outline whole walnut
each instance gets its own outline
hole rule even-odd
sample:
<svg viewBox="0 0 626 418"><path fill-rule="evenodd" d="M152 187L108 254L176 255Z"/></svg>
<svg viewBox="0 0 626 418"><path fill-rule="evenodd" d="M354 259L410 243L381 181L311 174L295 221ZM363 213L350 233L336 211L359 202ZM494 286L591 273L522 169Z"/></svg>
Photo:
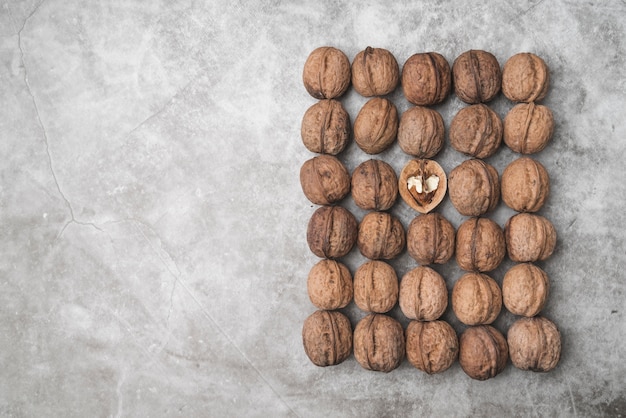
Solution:
<svg viewBox="0 0 626 418"><path fill-rule="evenodd" d="M460 321L467 325L483 325L492 323L498 316L501 310L502 304L502 294L497 282L486 274L472 272L470 273L465 273L455 284L452 291L452 307L455 314Z"/></svg>
<svg viewBox="0 0 626 418"><path fill-rule="evenodd" d="M399 80L399 67L395 58L391 52L385 49L379 48L373 48L368 46L366 49L358 53L355 57L352 64L352 83L355 90L361 95L367 97L385 95L392 92L398 84Z"/></svg>
<svg viewBox="0 0 626 418"><path fill-rule="evenodd" d="M511 360L514 366L523 370L529 370L537 372L546 372L555 368L560 359L561 347L561 338L560 333L554 323L544 317L538 317L528 318L520 318L509 328L507 338Z"/></svg>
<svg viewBox="0 0 626 418"><path fill-rule="evenodd" d="M433 52L415 54L408 58L403 67L401 79L403 91L407 100L415 105L426 106L434 105L443 102L450 92L451 88L451 74L450 67L447 61L440 53Z"/></svg>
<svg viewBox="0 0 626 418"><path fill-rule="evenodd" d="M491 220L487 218L480 218L474 217L466 220L458 227L456 238L456 259L457 263L463 270L472 271L488 272L497 268L504 258L506 247L504 234L501 227Z"/></svg>
<svg viewBox="0 0 626 418"><path fill-rule="evenodd" d="M506 365L508 358L508 348L507 341L501 333L491 326L486 325L468 327L459 338L459 363L466 374L470 377L477 380L485 380L494 377L503 371Z"/></svg>
<svg viewBox="0 0 626 418"><path fill-rule="evenodd" d="M354 300L357 306L362 310L366 312L384 313L390 311L396 304L398 300L398 279L394 269L388 264L382 261L375 260L369 261L359 267L355 273L354 280Z"/></svg>
<svg viewBox="0 0 626 418"><path fill-rule="evenodd" d="M524 154L533 154L542 151L550 141L553 135L554 129L554 120L552 112L548 107L532 103L520 103L512 108L504 119L503 130L503 136L505 144L513 151Z"/></svg>
<svg viewBox="0 0 626 418"><path fill-rule="evenodd" d="M503 302L506 308L513 314L528 317L532 317L538 314L543 308L546 302L549 292L549 282L547 274L540 268L530 263L522 263L514 266L508 270L503 279L502 288Z"/></svg>
<svg viewBox="0 0 626 418"><path fill-rule="evenodd" d="M401 171L398 182L399 193L403 200L413 209L421 213L428 213L440 204L446 194L447 188L447 179L446 174L443 169L436 161L427 159L410 160Z"/></svg>
<svg viewBox="0 0 626 418"><path fill-rule="evenodd" d="M400 283L399 301L401 310L407 318L422 321L432 321L441 317L447 308L448 302L448 294L446 284L442 276L431 268L424 266L420 266L411 270L404 275Z"/></svg>
<svg viewBox="0 0 626 418"><path fill-rule="evenodd" d="M411 321L407 327L406 332L406 355L409 362L418 369L430 374L440 373L448 369L458 357L459 346L457 336L454 330L447 322L438 320L425 322L419 321Z"/></svg>
<svg viewBox="0 0 626 418"><path fill-rule="evenodd" d="M538 215L526 213L521 213L511 217L505 225L505 234L507 250L510 260L517 262L532 262L540 260L545 260L553 253L556 243L556 230L550 221L544 217Z"/></svg>
<svg viewBox="0 0 626 418"><path fill-rule="evenodd" d="M342 257L349 253L353 247L357 239L357 222L354 216L346 209L340 206L322 206L314 212L308 224L307 233L307 242L312 252L319 257L332 259Z"/></svg>
<svg viewBox="0 0 626 418"><path fill-rule="evenodd" d="M457 96L463 101L471 104L489 102L499 93L501 86L502 76L499 63L493 54L482 50L470 50L461 54L453 63L452 71L454 83L454 89Z"/></svg>
<svg viewBox="0 0 626 418"><path fill-rule="evenodd" d="M353 337L351 324L347 317L338 311L330 311L318 310L311 315L305 320L302 331L302 335L305 352L311 361L316 365L322 367L336 365L342 362L351 354L353 345Z"/></svg>
<svg viewBox="0 0 626 418"><path fill-rule="evenodd" d="M302 121L301 130L301 135L303 143L309 151L324 154L336 155L344 150L349 140L350 132L350 120L349 115L340 102L332 99L318 101L306 111Z"/></svg>
<svg viewBox="0 0 626 418"><path fill-rule="evenodd" d="M396 107L392 102L385 98L375 97L366 102L359 112L355 120L354 127L354 139L358 146L365 152L369 154L377 154L388 148L396 138L398 126L398 116Z"/></svg>
<svg viewBox="0 0 626 418"><path fill-rule="evenodd" d="M405 246L405 233L402 225L399 220L390 214L385 212L370 212L363 217L359 226L358 231L357 245L362 255L372 260L383 259L393 259L401 253Z"/></svg>
<svg viewBox="0 0 626 418"><path fill-rule="evenodd" d="M546 96L549 85L549 71L547 66L543 60L535 54L529 53L520 53L513 56L505 63L502 73L502 90L505 96L510 100L514 102L524 102L528 103L542 100Z"/></svg>
<svg viewBox="0 0 626 418"><path fill-rule="evenodd" d="M307 281L307 288L309 297L311 301L317 308L327 310L334 310L342 308L348 305L352 299L353 295L353 286L351 274L346 266L338 261L327 259L323 259L313 266L309 273Z"/></svg>
<svg viewBox="0 0 626 418"><path fill-rule="evenodd" d="M461 153L479 158L486 158L491 156L497 151L501 144L503 133L503 127L501 119L494 111L484 104L476 104L461 109L454 117L451 123L449 137L450 135L450 143L453 148Z"/></svg>
<svg viewBox="0 0 626 418"><path fill-rule="evenodd" d="M351 191L353 199L356 205L365 210L385 211L391 208L397 199L398 193L398 180L394 169L388 164L381 160L371 159L360 164L354 171L352 175Z"/></svg>
<svg viewBox="0 0 626 418"><path fill-rule="evenodd" d="M303 82L306 89L310 95L317 99L329 99L336 98L344 94L350 85L351 75L350 63L346 55L341 51L333 47L326 46L320 47L311 52L305 63L303 71Z"/></svg>
<svg viewBox="0 0 626 418"><path fill-rule="evenodd" d="M389 372L397 368L403 360L405 353L405 343L403 330L401 324L396 320L384 314L369 314L358 323L354 332L354 355L358 363L364 368L368 370L384 372Z"/></svg>
<svg viewBox="0 0 626 418"><path fill-rule="evenodd" d="M350 176L346 168L336 157L329 155L321 155L306 161L301 168L300 173L300 180L302 189L305 195L312 203L320 205L329 205L337 202L343 199L350 191Z"/></svg>
<svg viewBox="0 0 626 418"><path fill-rule="evenodd" d="M442 116L436 110L421 106L415 106L410 108L402 114L399 125L397 136L400 148L406 153L421 159L433 157L439 153L443 147L445 130Z"/></svg>
<svg viewBox="0 0 626 418"><path fill-rule="evenodd" d="M470 159L463 162L451 171L448 184L450 195L450 200L459 213L466 216L478 216L494 210L499 202L500 194L500 184L498 174L494 167L479 159Z"/></svg>
<svg viewBox="0 0 626 418"><path fill-rule="evenodd" d="M501 191L502 199L507 206L519 212L536 212L543 206L549 194L550 188L549 176L543 165L537 161L527 157L522 157L509 164L505 169L502 175L501 184Z"/></svg>
<svg viewBox="0 0 626 418"><path fill-rule="evenodd" d="M438 213L421 214L414 218L409 225L407 233L407 248L409 255L422 265L435 264L444 264L451 258L454 253L455 245L455 232L454 228L450 222Z"/></svg>

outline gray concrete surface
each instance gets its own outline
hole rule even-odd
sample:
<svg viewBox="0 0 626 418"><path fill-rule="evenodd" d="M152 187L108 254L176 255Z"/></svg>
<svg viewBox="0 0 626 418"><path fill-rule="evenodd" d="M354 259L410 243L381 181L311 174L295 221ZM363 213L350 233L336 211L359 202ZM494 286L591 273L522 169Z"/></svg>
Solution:
<svg viewBox="0 0 626 418"><path fill-rule="evenodd" d="M398 2L258 2L4 0L0 5L0 402L0 417L166 416L626 416L624 229L626 134L625 3L560 1ZM552 176L552 193L541 213L553 221L559 235L556 254L541 265L549 274L553 289L544 313L559 326L564 340L560 365L548 374L525 373L509 365L499 377L482 383L469 379L457 364L441 375L427 376L405 362L389 375L367 372L351 357L338 367L316 368L301 349L301 323L314 310L306 294L306 276L317 258L309 252L305 238L306 224L315 207L304 198L297 178L301 164L311 156L298 136L302 114L314 102L301 85L301 69L309 52L320 45L335 45L351 58L368 45L390 49L401 64L415 52L438 51L450 61L469 48L489 50L503 63L514 53L531 50L546 59L553 83L546 101L556 117L555 138L538 157ZM351 170L367 157L353 142L340 157ZM465 158L448 146L437 158L448 172ZM452 96L438 107L447 125L463 104ZM395 146L380 156L399 170L409 158ZM365 100L351 91L342 100L353 119ZM516 156L504 147L490 161L500 172ZM450 288L461 273L452 261L439 268ZM439 210L457 226L463 221L446 197ZM415 265L405 252L392 263L400 276ZM415 214L402 202L391 211L407 226ZM490 105L503 117L512 105L501 96ZM515 318L504 311L494 325L504 333ZM343 260L354 271L365 259L355 250ZM512 213L502 205L491 215L501 226ZM409 108L399 89L390 96L401 112ZM363 315L353 304L345 310L354 324ZM443 316L460 332L464 329L450 310ZM492 275L499 283L511 262L507 261ZM343 202L359 219L364 215L349 198ZM398 307L391 314L406 324Z"/></svg>

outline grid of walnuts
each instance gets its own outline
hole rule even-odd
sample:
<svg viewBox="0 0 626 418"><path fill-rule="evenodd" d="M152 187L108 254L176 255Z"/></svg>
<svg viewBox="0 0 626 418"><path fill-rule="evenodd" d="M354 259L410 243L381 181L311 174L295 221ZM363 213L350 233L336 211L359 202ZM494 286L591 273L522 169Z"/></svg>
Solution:
<svg viewBox="0 0 626 418"><path fill-rule="evenodd" d="M302 164L300 175L302 190L309 201L320 206L310 218L306 236L310 250L321 259L310 271L306 285L311 302L319 309L305 320L302 331L305 353L316 366L338 365L352 353L364 369L388 372L398 367L405 357L414 367L430 374L446 371L457 359L466 374L481 381L499 375L510 358L513 365L523 370L550 371L558 364L561 348L560 334L553 322L539 315L548 297L549 281L547 274L532 262L548 259L556 244L556 230L548 219L536 214L549 194L549 175L541 163L525 155L541 152L552 138L554 122L551 110L539 103L547 94L550 73L544 61L533 53L519 53L509 58L502 69L493 54L480 50L469 50L457 57L451 68L443 55L433 52L413 54L404 64L401 73L395 57L386 49L368 47L356 55L351 63L343 52L333 47L319 47L310 53L303 68L303 83L309 94L319 100L305 112L302 122L302 141L308 150L320 154ZM430 106L443 102L452 90L467 105L454 116L448 132L451 147L469 157L447 175L434 158L446 142L442 116ZM366 154L379 154L397 141L402 151L413 157L397 175L389 164L379 159L366 160L350 174L337 156L352 138ZM449 296L444 278L428 265L447 263L453 256L464 273L454 284L450 299L455 316L468 327L459 337L449 323L440 319L448 306ZM350 117L338 99L351 85L361 96L370 97L351 126ZM496 152L502 142L522 156L508 165L500 177L495 168L483 160ZM389 211L398 196L418 213L406 230ZM405 248L418 265L399 280L393 268L385 262L399 255ZM451 223L435 210L446 194L457 211L468 218L455 230ZM486 216L500 201L518 212L507 221L504 229ZM348 254L355 245L368 260L352 274L338 259ZM500 91L515 104L503 120L487 105ZM508 330L506 337L491 325L503 307L519 317ZM412 106L399 117L395 105L385 97L399 86ZM348 318L339 311L352 301L367 314L353 329ZM488 273L499 266L506 254L516 263L504 276L501 287ZM356 205L368 212L360 222L338 203L350 193ZM405 331L397 320L386 314L397 304L410 322Z"/></svg>

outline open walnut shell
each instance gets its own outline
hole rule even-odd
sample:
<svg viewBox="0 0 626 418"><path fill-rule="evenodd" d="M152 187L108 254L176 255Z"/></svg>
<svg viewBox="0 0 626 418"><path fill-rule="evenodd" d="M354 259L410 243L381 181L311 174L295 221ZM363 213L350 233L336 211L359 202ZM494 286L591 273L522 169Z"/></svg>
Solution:
<svg viewBox="0 0 626 418"><path fill-rule="evenodd" d="M435 161L427 159L410 160L402 170L399 179L399 192L403 200L412 208L421 213L427 213L431 211L440 204L445 196L447 189L447 177L442 167Z"/></svg>

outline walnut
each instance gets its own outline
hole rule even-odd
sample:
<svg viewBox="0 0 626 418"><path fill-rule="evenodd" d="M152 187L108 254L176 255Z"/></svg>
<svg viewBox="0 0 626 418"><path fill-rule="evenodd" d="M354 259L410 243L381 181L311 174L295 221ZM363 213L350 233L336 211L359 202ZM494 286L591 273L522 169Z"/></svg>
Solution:
<svg viewBox="0 0 626 418"><path fill-rule="evenodd" d="M553 135L554 129L554 120L552 112L548 107L531 103L522 103L513 107L504 119L503 130L503 136L505 144L513 151L524 154L533 154L542 151L550 141Z"/></svg>
<svg viewBox="0 0 626 418"><path fill-rule="evenodd" d="M385 313L392 309L396 304L398 300L398 279L394 269L388 264L382 261L369 261L359 267L355 273L354 280L354 299L357 306L362 310L366 312Z"/></svg>
<svg viewBox="0 0 626 418"><path fill-rule="evenodd" d="M451 123L449 136L451 146L456 150L464 154L480 158L486 158L491 156L497 151L501 144L503 133L503 126L500 117L490 108L483 104L476 104L461 109L454 117Z"/></svg>
<svg viewBox="0 0 626 418"><path fill-rule="evenodd" d="M383 314L369 314L358 323L354 332L354 355L358 363L365 369L374 371L389 372L393 370L399 366L403 359L405 354L405 343L403 330L401 324L396 320Z"/></svg>
<svg viewBox="0 0 626 418"><path fill-rule="evenodd" d="M359 226L358 231L357 245L362 255L372 260L381 259L392 259L399 255L405 247L405 233L402 225L399 220L390 214L385 212L370 212L364 216Z"/></svg>
<svg viewBox="0 0 626 418"><path fill-rule="evenodd" d="M330 311L318 310L311 315L305 320L302 331L303 344L306 354L313 363L318 366L329 366L336 365L344 361L352 353L353 339L352 328L350 322L346 316L339 312L335 311Z"/></svg>
<svg viewBox="0 0 626 418"><path fill-rule="evenodd" d="M411 321L406 330L406 355L409 362L418 369L430 374L440 373L448 369L458 357L459 346L457 336L454 330L447 322L438 320L429 322L415 321Z"/></svg>
<svg viewBox="0 0 626 418"><path fill-rule="evenodd" d="M325 46L327 47L320 47L311 52L305 63L303 71L303 82L306 89L310 95L317 99L329 99L336 98L344 94L350 85L351 75L350 63L346 55L337 48Z"/></svg>
<svg viewBox="0 0 626 418"><path fill-rule="evenodd" d="M442 167L435 160L422 159L409 161L402 170L399 179L399 192L403 200L412 208L421 213L427 213L431 211L441 203L447 190L447 177Z"/></svg>
<svg viewBox="0 0 626 418"><path fill-rule="evenodd" d="M466 374L470 377L477 380L485 380L494 377L503 371L506 365L508 358L508 348L507 341L501 333L491 326L486 325L468 327L459 338L459 363Z"/></svg>
<svg viewBox="0 0 626 418"><path fill-rule="evenodd" d="M536 212L543 206L549 194L550 189L549 176L544 166L537 161L527 157L523 157L514 161L507 166L503 173L501 181L501 191L502 199L507 206L519 212Z"/></svg>
<svg viewBox="0 0 626 418"><path fill-rule="evenodd" d="M480 50L470 50L463 53L454 61L452 69L454 84L454 89L457 96L463 101L471 104L489 102L500 92L502 77L499 64L494 55L488 52Z"/></svg>
<svg viewBox="0 0 626 418"><path fill-rule="evenodd" d="M457 231L456 240L456 259L457 263L463 270L472 271L488 272L497 268L504 258L506 248L504 235L501 227L491 220L487 218L479 218L475 217L466 220L460 226Z"/></svg>
<svg viewBox="0 0 626 418"><path fill-rule="evenodd" d="M466 216L479 216L495 209L499 201L500 195L500 185L497 171L494 167L478 159L471 159L465 161L451 171L449 180L450 200L459 213Z"/></svg>
<svg viewBox="0 0 626 418"><path fill-rule="evenodd" d="M353 295L353 286L351 274L345 265L334 260L325 259L320 261L310 270L307 281L307 288L309 297L312 303L319 309L334 310L342 308L348 305L352 299Z"/></svg>
<svg viewBox="0 0 626 418"><path fill-rule="evenodd" d="M420 266L411 270L404 275L400 284L400 295L399 300L401 310L407 318L423 321L432 321L441 317L447 308L448 302L448 294L446 284L442 276L431 268L424 266Z"/></svg>
<svg viewBox="0 0 626 418"><path fill-rule="evenodd" d="M524 213L512 216L507 222L505 226L505 234L507 250L510 259L516 262L532 262L540 260L545 260L553 253L556 243L556 230L549 220L539 215Z"/></svg>
<svg viewBox="0 0 626 418"><path fill-rule="evenodd" d="M330 99L328 100L322 100L313 105L306 111L302 121L301 130L301 135L303 143L308 150L316 153L336 155L342 151L346 146L349 140L350 132L350 120L349 115L340 102L336 100Z"/></svg>
<svg viewBox="0 0 626 418"><path fill-rule="evenodd" d="M300 180L302 189L305 195L312 203L320 205L327 205L338 202L346 196L350 190L350 176L346 168L336 157L329 155L321 155L306 161L301 168L300 173Z"/></svg>
<svg viewBox="0 0 626 418"><path fill-rule="evenodd" d="M426 158L431 158L440 152L444 144L444 136L445 130L442 116L436 111L426 107L418 106L414 106L403 113L400 120L397 137L400 148L406 153L421 159Z"/></svg>
<svg viewBox="0 0 626 418"><path fill-rule="evenodd" d="M528 103L542 100L546 96L549 85L549 71L547 66L543 60L535 54L529 53L520 53L513 56L505 63L502 73L502 90L505 96L510 100L514 102L524 102Z"/></svg>
<svg viewBox="0 0 626 418"><path fill-rule="evenodd" d="M377 154L388 148L396 138L398 125L398 117L397 110L394 104L386 98L377 97L371 99L362 107L357 116L354 123L354 139L358 146L365 152L369 154Z"/></svg>
<svg viewBox="0 0 626 418"><path fill-rule="evenodd" d="M407 248L409 255L422 265L435 264L444 264L451 258L454 253L455 245L455 230L451 223L441 215L437 213L430 213L428 214L419 215L412 220L408 228L407 235Z"/></svg>
<svg viewBox="0 0 626 418"><path fill-rule="evenodd" d="M544 317L534 317L532 318L520 318L509 328L507 338L511 360L514 366L523 370L529 370L537 372L546 372L555 368L560 359L561 347L561 338L560 333L554 323Z"/></svg>
<svg viewBox="0 0 626 418"><path fill-rule="evenodd" d="M385 49L368 47L366 49L358 53L355 57L352 64L352 83L355 90L361 95L367 97L385 95L392 92L398 84L399 78L399 67L395 58L391 52Z"/></svg>
<svg viewBox="0 0 626 418"><path fill-rule="evenodd" d="M388 164L381 160L371 159L360 164L354 171L352 175L351 191L353 199L357 206L363 209L368 210L382 211L390 209L394 204L397 198L398 192L398 180L394 169Z"/></svg>
<svg viewBox="0 0 626 418"><path fill-rule="evenodd" d="M450 92L451 86L451 73L449 64L441 54L433 52L415 54L408 58L403 67L402 72L401 81L404 94L407 100L415 105L426 106L434 105L443 102Z"/></svg>
<svg viewBox="0 0 626 418"><path fill-rule="evenodd" d="M506 308L513 314L528 317L532 317L538 314L543 308L546 302L549 291L549 282L547 274L540 268L530 263L523 263L516 265L507 271L503 279L502 288L503 302Z"/></svg>
<svg viewBox="0 0 626 418"><path fill-rule="evenodd" d="M309 222L307 230L307 240L309 247L314 254L322 258L337 258L342 257L349 253L356 241L357 237L357 222L353 215L345 208L338 206L322 206L314 212Z"/></svg>
<svg viewBox="0 0 626 418"><path fill-rule="evenodd" d="M469 273L465 273L455 284L452 291L452 307L455 314L460 321L467 325L483 325L492 323L498 316L501 310L502 304L502 294L497 282L486 274L473 272Z"/></svg>

